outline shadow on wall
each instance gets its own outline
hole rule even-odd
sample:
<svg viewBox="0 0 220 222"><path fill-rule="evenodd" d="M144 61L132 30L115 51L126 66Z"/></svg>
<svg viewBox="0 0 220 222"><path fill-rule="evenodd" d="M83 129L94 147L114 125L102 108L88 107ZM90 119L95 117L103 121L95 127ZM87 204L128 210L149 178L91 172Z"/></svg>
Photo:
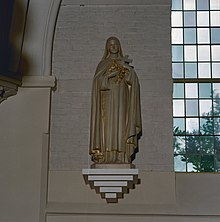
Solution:
<svg viewBox="0 0 220 222"><path fill-rule="evenodd" d="M17 81L21 81L22 77L23 69L23 61L25 62L25 66L29 66L28 59L22 54L22 50L24 35L25 26L26 18L28 7L29 0L4 0L0 2L0 29L1 33L0 38L0 49L1 47L0 56L0 76L11 79ZM22 55L22 60L20 59Z"/></svg>

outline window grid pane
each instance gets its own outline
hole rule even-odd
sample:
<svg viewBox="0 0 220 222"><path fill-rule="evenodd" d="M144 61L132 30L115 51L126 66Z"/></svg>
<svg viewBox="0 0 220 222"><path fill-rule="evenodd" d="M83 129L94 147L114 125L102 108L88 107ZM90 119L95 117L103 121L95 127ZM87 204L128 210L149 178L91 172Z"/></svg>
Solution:
<svg viewBox="0 0 220 222"><path fill-rule="evenodd" d="M172 7L171 21L172 25L172 74L174 79L173 92L173 108L174 150L174 163L175 171L184 172L220 172L220 102L220 0L173 0Z"/></svg>

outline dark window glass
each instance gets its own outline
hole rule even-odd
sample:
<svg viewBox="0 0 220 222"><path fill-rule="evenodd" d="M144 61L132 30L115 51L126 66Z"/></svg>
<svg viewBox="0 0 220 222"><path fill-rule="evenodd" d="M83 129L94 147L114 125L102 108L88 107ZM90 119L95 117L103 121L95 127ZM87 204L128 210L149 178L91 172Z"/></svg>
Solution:
<svg viewBox="0 0 220 222"><path fill-rule="evenodd" d="M197 64L195 63L185 63L185 78L197 78Z"/></svg>
<svg viewBox="0 0 220 222"><path fill-rule="evenodd" d="M201 156L199 155L187 155L187 171L190 172L200 172L201 164Z"/></svg>
<svg viewBox="0 0 220 222"><path fill-rule="evenodd" d="M172 4L172 10L182 10L182 0L174 0Z"/></svg>
<svg viewBox="0 0 220 222"><path fill-rule="evenodd" d="M214 155L202 155L201 158L201 167L200 171L203 172L214 172Z"/></svg>
<svg viewBox="0 0 220 222"><path fill-rule="evenodd" d="M198 100L186 100L186 116L198 116Z"/></svg>
<svg viewBox="0 0 220 222"><path fill-rule="evenodd" d="M177 154L184 154L186 153L185 146L185 136L174 136L174 153Z"/></svg>
<svg viewBox="0 0 220 222"><path fill-rule="evenodd" d="M180 172L186 172L186 156L184 155L174 155L174 165L175 171Z"/></svg>
<svg viewBox="0 0 220 222"><path fill-rule="evenodd" d="M205 135L213 135L214 130L213 127L213 118L209 117L203 117L205 118L200 118L200 134Z"/></svg>
<svg viewBox="0 0 220 222"><path fill-rule="evenodd" d="M220 135L220 118L214 118L214 134L216 135Z"/></svg>
<svg viewBox="0 0 220 222"><path fill-rule="evenodd" d="M215 44L216 43L220 43L220 28L211 28L211 43Z"/></svg>
<svg viewBox="0 0 220 222"><path fill-rule="evenodd" d="M197 10L209 10L209 0L197 0Z"/></svg>
<svg viewBox="0 0 220 222"><path fill-rule="evenodd" d="M191 12L185 11L184 14L184 26L187 27L196 26L196 16L195 12Z"/></svg>
<svg viewBox="0 0 220 222"><path fill-rule="evenodd" d="M173 87L173 97L176 98L184 98L184 84L182 83L175 83Z"/></svg>
<svg viewBox="0 0 220 222"><path fill-rule="evenodd" d="M180 134L184 134L185 132L185 118L174 118L173 122L174 128L174 134L176 135Z"/></svg>
<svg viewBox="0 0 220 222"><path fill-rule="evenodd" d="M183 78L183 63L173 63L172 66L172 72L173 78Z"/></svg>
<svg viewBox="0 0 220 222"><path fill-rule="evenodd" d="M184 31L184 43L187 44L195 44L196 42L196 28L185 28Z"/></svg>
<svg viewBox="0 0 220 222"><path fill-rule="evenodd" d="M208 98L212 97L211 83L199 83L199 97L202 98Z"/></svg>
<svg viewBox="0 0 220 222"><path fill-rule="evenodd" d="M183 61L183 46L172 46L172 60L175 61Z"/></svg>

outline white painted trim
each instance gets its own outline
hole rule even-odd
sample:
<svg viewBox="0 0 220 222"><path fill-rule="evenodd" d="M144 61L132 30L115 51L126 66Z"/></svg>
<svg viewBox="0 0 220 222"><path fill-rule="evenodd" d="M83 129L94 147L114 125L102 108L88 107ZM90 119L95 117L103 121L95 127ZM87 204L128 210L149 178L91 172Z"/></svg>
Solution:
<svg viewBox="0 0 220 222"><path fill-rule="evenodd" d="M24 38L23 51L22 51L24 63L24 67L23 71L24 75L33 75L34 72L40 75L46 76L51 75L52 65L52 53L54 33L61 0L31 0L29 4L28 14L26 24L25 34Z"/></svg>
<svg viewBox="0 0 220 222"><path fill-rule="evenodd" d="M104 187L106 186L110 187L108 186L112 187L117 186L121 187L119 186L125 186L125 188L128 184L127 181L94 181L94 186L97 187L95 186L99 187L97 186L102 187L100 186Z"/></svg>
<svg viewBox="0 0 220 222"><path fill-rule="evenodd" d="M61 4L64 5L80 5L82 6L87 5L150 5L165 5L170 6L171 4L171 0L63 0Z"/></svg>
<svg viewBox="0 0 220 222"><path fill-rule="evenodd" d="M45 213L47 202L47 197L48 179L48 157L49 151L48 153L49 145L49 133L44 133L42 136L42 149L41 166L42 166L41 171L41 184L40 201L40 210L39 221L41 222L45 222L46 211Z"/></svg>
<svg viewBox="0 0 220 222"><path fill-rule="evenodd" d="M17 84L6 81L0 79L0 86L3 86L14 89L15 90L17 90Z"/></svg>
<svg viewBox="0 0 220 222"><path fill-rule="evenodd" d="M113 199L117 198L117 193L105 193L105 198L115 198Z"/></svg>
<svg viewBox="0 0 220 222"><path fill-rule="evenodd" d="M47 204L47 213L54 213L58 212L63 213L82 213L86 207L88 213L93 213L96 211L93 207L95 205L99 212L108 213L118 213L113 210L106 208L105 200L100 198L94 190L91 190L90 187L85 184L85 176L83 177L80 170L68 171L49 171L48 201ZM170 205L175 206L176 202L175 176L175 172L150 172L139 170L139 174L140 182L135 189L132 189L128 196L126 193L124 200L119 200L120 208L119 212L126 214L129 213L146 213L146 209L148 209L148 205L152 205L152 208L147 212L152 213L155 209L153 206L160 205L168 206L171 211ZM116 182L129 180L128 187L130 189L131 181L133 180L133 176L126 176L131 178L124 178L125 176L119 175L114 176L108 175L104 177L100 175L95 178L89 178L96 182L101 181L111 182L112 179ZM142 210L134 207L135 204L142 206Z"/></svg>
<svg viewBox="0 0 220 222"><path fill-rule="evenodd" d="M48 12L47 20L46 22L44 36L43 40L42 57L42 64L41 71L42 75L51 75L52 63L52 55L53 43L53 39L55 31L56 23L59 10L60 6L62 0L51 0L51 3Z"/></svg>
<svg viewBox="0 0 220 222"><path fill-rule="evenodd" d="M119 181L123 180L124 181L132 181L133 179L133 175L129 176L125 175L121 176L122 175L118 176L104 176L106 175L101 176L91 175L92 176L88 176L88 181L112 181L112 180L117 181L115 180Z"/></svg>
<svg viewBox="0 0 220 222"><path fill-rule="evenodd" d="M121 193L122 191L122 187L100 187L100 192L103 193L107 193L105 192L113 193L111 192L115 193L113 192L117 193Z"/></svg>
<svg viewBox="0 0 220 222"><path fill-rule="evenodd" d="M109 175L124 175L122 174L129 175L138 175L138 169L83 169L82 171L83 175L97 175L99 174L104 175L108 174Z"/></svg>
<svg viewBox="0 0 220 222"><path fill-rule="evenodd" d="M55 86L55 82L56 80L54 76L24 76L22 82L22 86L20 87L46 87L50 88L51 86L51 88Z"/></svg>

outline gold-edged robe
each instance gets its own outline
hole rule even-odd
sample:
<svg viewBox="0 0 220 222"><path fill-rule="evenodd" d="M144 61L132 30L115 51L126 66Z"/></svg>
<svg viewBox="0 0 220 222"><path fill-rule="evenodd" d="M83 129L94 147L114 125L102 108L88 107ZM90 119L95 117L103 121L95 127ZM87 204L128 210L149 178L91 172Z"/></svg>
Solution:
<svg viewBox="0 0 220 222"><path fill-rule="evenodd" d="M100 62L98 66L93 80L92 95L91 121L90 128L90 155L92 156L92 160L96 163L131 163L135 156L138 146L138 138L141 132L140 90L138 78L133 68L127 64L121 64L121 60L113 60L109 58Z"/></svg>

